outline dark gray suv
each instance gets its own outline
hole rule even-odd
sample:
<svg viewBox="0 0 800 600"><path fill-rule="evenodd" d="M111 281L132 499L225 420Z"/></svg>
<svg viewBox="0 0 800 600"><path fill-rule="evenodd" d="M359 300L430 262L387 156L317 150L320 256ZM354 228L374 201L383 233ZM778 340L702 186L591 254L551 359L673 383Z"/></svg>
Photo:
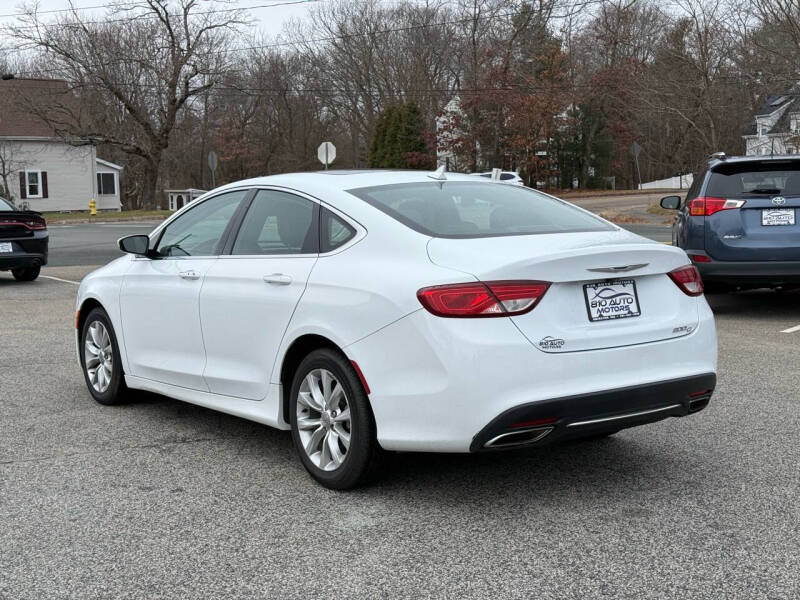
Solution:
<svg viewBox="0 0 800 600"><path fill-rule="evenodd" d="M800 208L800 155L728 157L718 154L712 157L707 166L694 180L683 203L679 196L667 196L660 201L663 208L679 210L673 226L673 243L685 250L701 274L708 292L764 287L780 288L800 287L800 224L797 213Z"/></svg>

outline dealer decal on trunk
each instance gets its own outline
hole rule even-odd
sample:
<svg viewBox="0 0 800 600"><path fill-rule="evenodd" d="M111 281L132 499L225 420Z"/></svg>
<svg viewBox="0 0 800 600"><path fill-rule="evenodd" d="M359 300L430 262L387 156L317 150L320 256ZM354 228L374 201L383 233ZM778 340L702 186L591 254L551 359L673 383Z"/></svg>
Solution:
<svg viewBox="0 0 800 600"><path fill-rule="evenodd" d="M600 321L639 316L640 312L638 297L634 279L590 283L584 285L584 293L590 321Z"/></svg>

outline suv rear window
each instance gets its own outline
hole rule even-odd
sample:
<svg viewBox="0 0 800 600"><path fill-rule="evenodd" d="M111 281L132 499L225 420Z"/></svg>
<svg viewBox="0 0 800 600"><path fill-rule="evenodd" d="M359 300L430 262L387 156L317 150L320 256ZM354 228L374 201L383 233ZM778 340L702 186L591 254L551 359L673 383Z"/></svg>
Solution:
<svg viewBox="0 0 800 600"><path fill-rule="evenodd" d="M753 197L764 195L772 196L776 195L793 196L800 196L800 162L792 161L771 161L767 163L736 163L718 166L712 171L705 194L706 196L726 198Z"/></svg>
<svg viewBox="0 0 800 600"><path fill-rule="evenodd" d="M351 193L416 231L433 237L460 238L613 230L607 223L564 202L527 188L479 182L432 182L424 182L378 186L347 190Z"/></svg>

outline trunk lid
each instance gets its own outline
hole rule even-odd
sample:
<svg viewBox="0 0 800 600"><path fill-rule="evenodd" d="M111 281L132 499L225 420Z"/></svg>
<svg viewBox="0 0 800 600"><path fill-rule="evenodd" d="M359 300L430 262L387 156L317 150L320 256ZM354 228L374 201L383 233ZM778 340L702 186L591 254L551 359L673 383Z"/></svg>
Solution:
<svg viewBox="0 0 800 600"><path fill-rule="evenodd" d="M34 237L34 229L44 229L46 225L44 219L39 212L31 211L12 211L4 210L0 212L0 239Z"/></svg>
<svg viewBox="0 0 800 600"><path fill-rule="evenodd" d="M665 273L689 263L682 250L647 240L623 230L611 231L457 239L432 238L427 245L430 259L436 264L467 273L483 281L510 280L541 280L553 283L541 301L531 313L512 317L512 321L532 344L542 351L551 353L585 351L639 344L688 335L697 327L699 315L696 299L685 295ZM622 302L638 303L639 315L620 318L612 313L603 313L604 320L590 320L590 313L596 315L596 309L589 309L590 301L607 303L608 310Z"/></svg>

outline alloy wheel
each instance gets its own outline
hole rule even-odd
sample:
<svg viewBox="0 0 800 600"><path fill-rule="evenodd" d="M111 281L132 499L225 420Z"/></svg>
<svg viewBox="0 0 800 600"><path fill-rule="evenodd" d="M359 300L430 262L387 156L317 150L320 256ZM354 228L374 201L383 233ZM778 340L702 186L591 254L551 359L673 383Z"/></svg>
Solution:
<svg viewBox="0 0 800 600"><path fill-rule="evenodd" d="M327 369L314 369L307 374L300 387L297 400L297 428L301 444L306 454L315 466L326 471L333 471L339 468L345 460L350 446L351 434L351 415L346 392L336 377Z"/></svg>
<svg viewBox="0 0 800 600"><path fill-rule="evenodd" d="M93 321L88 327L84 345L84 363L89 380L94 390L99 393L104 393L110 385L113 371L113 349L109 332L101 321Z"/></svg>

